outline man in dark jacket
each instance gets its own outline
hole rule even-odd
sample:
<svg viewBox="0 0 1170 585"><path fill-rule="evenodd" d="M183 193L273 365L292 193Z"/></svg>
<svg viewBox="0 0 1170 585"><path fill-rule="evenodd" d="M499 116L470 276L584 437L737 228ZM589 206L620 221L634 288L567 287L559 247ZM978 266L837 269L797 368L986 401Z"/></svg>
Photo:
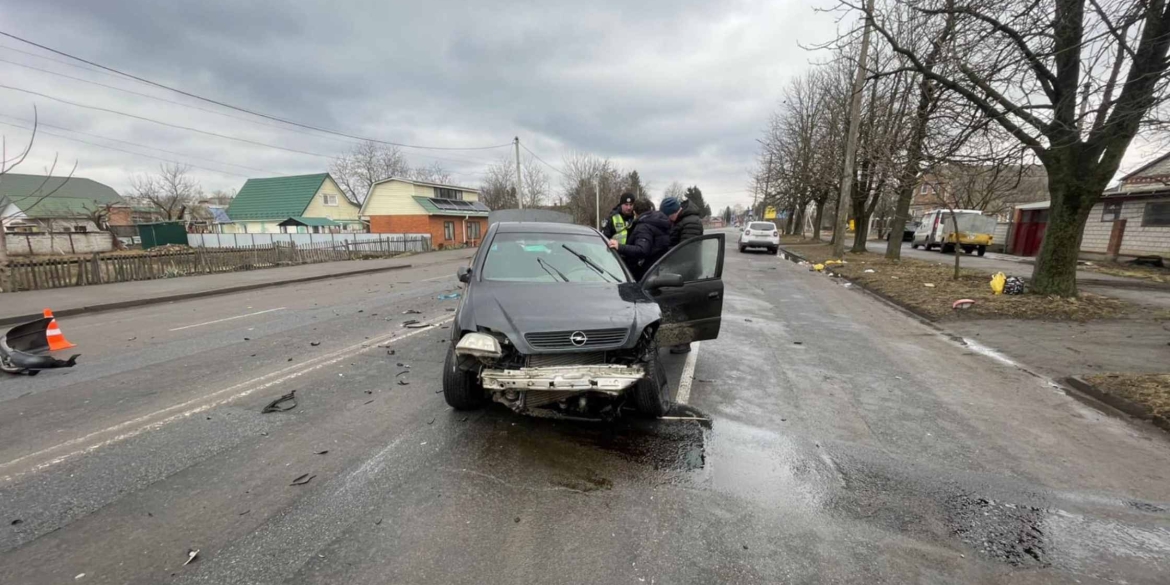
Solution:
<svg viewBox="0 0 1170 585"><path fill-rule="evenodd" d="M703 235L704 230L699 211L688 201L682 201L673 197L666 197L660 207L662 213L668 216L672 224L670 232L670 244L672 248L689 239ZM691 249L686 249L677 253L691 255L691 257L680 257L677 263L680 267L684 280L691 280L699 277L700 262L693 254ZM675 355L690 352L690 344L681 344L671 347L670 352Z"/></svg>
<svg viewBox="0 0 1170 585"><path fill-rule="evenodd" d="M683 241L695 237L703 236L704 230L699 210L688 201L681 201L673 197L668 197L661 203L661 211L670 218L672 223L671 234L671 247L676 246Z"/></svg>
<svg viewBox="0 0 1170 585"><path fill-rule="evenodd" d="M630 193L622 193L618 205L613 208L602 225L602 233L606 238L615 240L620 244L626 244L630 225L634 218L633 205L636 197Z"/></svg>
<svg viewBox="0 0 1170 585"><path fill-rule="evenodd" d="M645 273L670 247L670 221L663 213L654 209L653 203L646 199L638 199L633 203L634 220L630 228L626 244L621 244L615 239L610 239L609 246L617 252L636 279L640 279Z"/></svg>

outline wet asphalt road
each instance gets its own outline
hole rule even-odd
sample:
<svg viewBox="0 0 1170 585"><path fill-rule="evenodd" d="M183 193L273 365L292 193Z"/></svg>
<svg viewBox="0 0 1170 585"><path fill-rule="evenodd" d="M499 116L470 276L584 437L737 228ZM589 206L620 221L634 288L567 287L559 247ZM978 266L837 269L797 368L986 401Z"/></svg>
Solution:
<svg viewBox="0 0 1170 585"><path fill-rule="evenodd" d="M452 302L434 298L455 288L456 258L413 269L62 320L62 327L83 354L81 368L0 382L0 583L1027 583L1164 583L1170 571L1170 441L1162 434L1102 415L1065 395L1046 380L951 340L868 297L771 255L728 252L722 336L698 347L689 403L712 422L625 420L612 425L521 418L499 407L467 414L450 411L437 392ZM284 413L259 414L265 403L296 389L297 408ZM437 326L405 331L399 323L410 317ZM671 376L679 378L684 360L670 357ZM201 552L185 567L190 548ZM307 485L289 485L307 473Z"/></svg>

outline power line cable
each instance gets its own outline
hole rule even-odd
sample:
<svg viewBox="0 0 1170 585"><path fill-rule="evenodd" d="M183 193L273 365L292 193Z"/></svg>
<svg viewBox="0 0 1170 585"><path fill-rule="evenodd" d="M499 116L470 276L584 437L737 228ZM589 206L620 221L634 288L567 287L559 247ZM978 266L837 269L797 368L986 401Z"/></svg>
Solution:
<svg viewBox="0 0 1170 585"><path fill-rule="evenodd" d="M486 150L512 146L511 142L502 145L467 147L443 147L412 145L359 136L301 123L240 107L185 91L140 77L39 44L4 31L0 31L0 35L28 44L53 53L71 59L157 87L196 99L252 115L295 126L324 133L355 139L402 147L429 150Z"/></svg>
<svg viewBox="0 0 1170 585"><path fill-rule="evenodd" d="M40 122L36 122L37 126L50 128L99 139L160 152L177 156L194 159L237 168L271 174L278 174L270 170L231 163L168 150L128 141L113 138ZM34 123L30 120L6 115L0 115L1 118L27 123Z"/></svg>
<svg viewBox="0 0 1170 585"><path fill-rule="evenodd" d="M149 158L170 163L183 165L220 174L246 178L250 177L247 175L205 167L184 162L126 150L106 145L99 144L42 130L38 130L38 134L43 134L92 146L122 152L128 154ZM26 126L0 121L0 125L3 125L26 130L31 130L31 128Z"/></svg>
<svg viewBox="0 0 1170 585"><path fill-rule="evenodd" d="M558 173L567 178L571 178L569 175L552 165L544 160L522 143L520 145L522 149L523 149L530 154L537 160L547 166L554 171Z"/></svg>
<svg viewBox="0 0 1170 585"><path fill-rule="evenodd" d="M351 139L341 139L328 136L323 137L300 129L287 127L247 118L209 109L127 89L53 71L0 58L0 62L60 77L147 98L182 107L190 108L195 110L280 130L295 132L309 136L342 142L348 144L353 144L358 141Z"/></svg>

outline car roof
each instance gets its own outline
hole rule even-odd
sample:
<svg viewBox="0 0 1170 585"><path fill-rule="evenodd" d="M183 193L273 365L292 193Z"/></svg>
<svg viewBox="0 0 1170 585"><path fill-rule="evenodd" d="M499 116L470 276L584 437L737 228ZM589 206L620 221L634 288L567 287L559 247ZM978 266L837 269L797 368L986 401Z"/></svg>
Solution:
<svg viewBox="0 0 1170 585"><path fill-rule="evenodd" d="M597 231L590 227L564 223L540 222L500 222L496 224L498 233L547 233L593 235L597 235Z"/></svg>

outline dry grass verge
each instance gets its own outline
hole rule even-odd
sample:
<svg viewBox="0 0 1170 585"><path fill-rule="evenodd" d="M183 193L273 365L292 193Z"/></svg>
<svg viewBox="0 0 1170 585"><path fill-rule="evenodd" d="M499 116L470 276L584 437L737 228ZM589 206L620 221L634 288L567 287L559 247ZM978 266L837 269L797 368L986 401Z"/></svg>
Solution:
<svg viewBox="0 0 1170 585"><path fill-rule="evenodd" d="M1153 415L1170 418L1170 374L1103 374L1085 378L1088 382L1105 392L1116 395L1129 401L1149 408Z"/></svg>
<svg viewBox="0 0 1170 585"><path fill-rule="evenodd" d="M887 260L882 255L870 253L858 254L847 253L844 258L845 264L826 268L933 320L943 320L964 317L1085 321L1095 319L1130 317L1166 319L1170 316L1163 313L1153 314L1148 310L1113 298L1084 293L1078 298L1068 299L1027 294L1021 295L994 295L990 287L990 275L980 272L962 269L959 280L953 280L953 265L904 258L895 262ZM827 245L803 246L792 250L815 264L830 260L831 247ZM955 300L972 299L976 303L968 309L956 311L952 306Z"/></svg>

